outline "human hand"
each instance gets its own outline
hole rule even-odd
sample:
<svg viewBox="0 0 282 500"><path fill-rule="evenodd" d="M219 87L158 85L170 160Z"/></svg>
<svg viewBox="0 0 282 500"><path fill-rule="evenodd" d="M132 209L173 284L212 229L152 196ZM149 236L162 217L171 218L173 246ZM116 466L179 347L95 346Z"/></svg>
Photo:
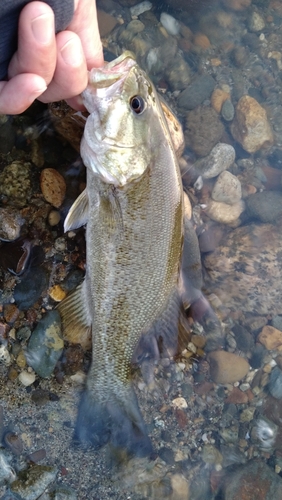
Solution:
<svg viewBox="0 0 282 500"><path fill-rule="evenodd" d="M0 81L0 114L19 114L29 107L36 98L45 103L66 99L70 105L76 109L84 109L79 94L85 89L88 79L87 70L103 64L103 52L97 24L96 6L94 0L75 0L75 9L73 18L67 29L55 35L53 10L46 3L38 1L32 1L23 8L20 15L18 29L18 49L11 59L8 70L8 81Z"/></svg>

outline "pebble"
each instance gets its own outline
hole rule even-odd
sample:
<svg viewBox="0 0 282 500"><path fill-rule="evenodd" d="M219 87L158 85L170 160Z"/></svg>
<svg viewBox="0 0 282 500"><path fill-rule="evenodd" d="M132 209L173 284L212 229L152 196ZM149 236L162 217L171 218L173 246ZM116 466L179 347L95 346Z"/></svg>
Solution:
<svg viewBox="0 0 282 500"><path fill-rule="evenodd" d="M216 464L221 463L223 458L221 454L218 449L214 446L210 444L204 444L203 448L201 456L202 456L202 460L207 464Z"/></svg>
<svg viewBox="0 0 282 500"><path fill-rule="evenodd" d="M277 328L277 329L282 331L282 316L280 315L276 315L278 316L274 316L271 321L271 325L275 328Z"/></svg>
<svg viewBox="0 0 282 500"><path fill-rule="evenodd" d="M224 120L228 122L232 121L234 118L235 113L235 109L230 99L227 99L223 104L221 110L221 114Z"/></svg>
<svg viewBox="0 0 282 500"><path fill-rule="evenodd" d="M281 348L282 344L282 331L279 330L269 325L265 325L258 336L259 343L260 342L265 346L267 350L274 350L278 348Z"/></svg>
<svg viewBox="0 0 282 500"><path fill-rule="evenodd" d="M271 146L273 143L273 134L267 116L265 109L252 97L245 95L239 99L239 101L236 107L236 111L235 118L231 126L231 132L235 140L238 141L245 150L250 153L254 153L262 148Z"/></svg>
<svg viewBox="0 0 282 500"><path fill-rule="evenodd" d="M204 74L199 76L195 78L191 84L184 90L180 94L178 98L178 106L188 110L192 110L198 106L198 105L202 104L204 100L209 98L215 87L216 83L212 76L208 74Z"/></svg>
<svg viewBox="0 0 282 500"><path fill-rule="evenodd" d="M181 54L182 53L176 53L176 55L168 66L165 72L165 77L172 91L183 90L190 82L191 77L190 76L191 72L189 66Z"/></svg>
<svg viewBox="0 0 282 500"><path fill-rule="evenodd" d="M14 480L16 476L16 474L14 470L10 464L11 464L12 460L12 456L10 452L6 450L2 449L0 451L0 485L2 485L6 483L6 482L10 482Z"/></svg>
<svg viewBox="0 0 282 500"><path fill-rule="evenodd" d="M248 398L247 394L236 387L234 387L230 393L228 395L224 402L226 404L232 403L235 404L244 404L248 403Z"/></svg>
<svg viewBox="0 0 282 500"><path fill-rule="evenodd" d="M65 181L61 174L56 170L52 168L46 168L42 170L40 178L40 185L42 193L46 201L58 209L62 204L65 198L66 186Z"/></svg>
<svg viewBox="0 0 282 500"><path fill-rule="evenodd" d="M213 200L226 203L230 205L235 204L241 200L242 194L241 184L238 178L229 172L225 170L219 175L217 180L214 186L212 191L211 196Z"/></svg>
<svg viewBox="0 0 282 500"><path fill-rule="evenodd" d="M222 486L222 493L224 500L236 500L240 499L253 500L282 500L282 480L263 460L257 459L253 459L233 470L228 470Z"/></svg>
<svg viewBox="0 0 282 500"><path fill-rule="evenodd" d="M183 475L179 473L176 473L171 476L171 484L172 492L171 497L175 500L188 500L189 497L190 499L189 492L189 484L187 480Z"/></svg>
<svg viewBox="0 0 282 500"><path fill-rule="evenodd" d="M212 149L208 156L202 159L197 161L194 165L194 167L204 179L208 179L213 178L217 176L222 172L226 170L234 163L235 159L235 149L231 145L218 142Z"/></svg>
<svg viewBox="0 0 282 500"><path fill-rule="evenodd" d="M246 207L250 216L250 217L258 219L262 222L271 222L275 223L282 214L282 194L276 190L276 192L270 191L262 191L251 195L246 198Z"/></svg>
<svg viewBox="0 0 282 500"><path fill-rule="evenodd" d="M58 285L55 285L49 289L49 294L51 298L57 302L59 302L63 300L66 296L67 295L65 291L61 288L61 286L57 284Z"/></svg>
<svg viewBox="0 0 282 500"><path fill-rule="evenodd" d="M188 405L186 401L183 397L178 397L172 400L172 405L177 409L184 409L188 407Z"/></svg>
<svg viewBox="0 0 282 500"><path fill-rule="evenodd" d="M7 346L4 342L1 346L0 344L0 363L4 363L7 366L9 366L11 362L11 357Z"/></svg>
<svg viewBox="0 0 282 500"><path fill-rule="evenodd" d="M233 227L239 224L239 218L241 214L245 209L245 205L243 201L240 201L231 205L226 203L210 200L207 205L205 209L205 213L213 220L220 223L230 225Z"/></svg>
<svg viewBox="0 0 282 500"><path fill-rule="evenodd" d="M209 39L206 35L201 33L196 33L193 40L195 46L203 50L206 50L210 48L211 46L210 40Z"/></svg>
<svg viewBox="0 0 282 500"><path fill-rule="evenodd" d="M250 31L253 32L257 32L262 31L265 27L265 22L262 16L257 12L253 11L250 16L249 18L248 25Z"/></svg>
<svg viewBox="0 0 282 500"><path fill-rule="evenodd" d="M211 378L215 383L222 384L234 383L241 380L248 372L250 367L248 362L243 358L235 354L224 351L214 351L209 353L208 358L210 365L210 374Z"/></svg>
<svg viewBox="0 0 282 500"><path fill-rule="evenodd" d="M132 17L137 17L141 14L151 9L152 7L152 3L149 1L146 0L142 2L137 4L130 8L130 12Z"/></svg>
<svg viewBox="0 0 282 500"><path fill-rule="evenodd" d="M61 218L61 217L60 213L56 210L51 210L48 215L48 223L49 223L51 227L55 226L60 222Z"/></svg>
<svg viewBox="0 0 282 500"><path fill-rule="evenodd" d="M282 373L281 369L277 366L272 369L269 379L269 383L268 388L270 393L274 398L278 399L282 399Z"/></svg>
<svg viewBox="0 0 282 500"><path fill-rule="evenodd" d="M24 219L21 217L20 212L10 207L8 208L0 208L0 240L7 241L12 241L17 239L20 235L21 228L24 223Z"/></svg>
<svg viewBox="0 0 282 500"><path fill-rule="evenodd" d="M63 485L59 484L61 485L56 485L52 490L52 500L77 500L77 495L75 491L71 488L69 486Z"/></svg>
<svg viewBox="0 0 282 500"><path fill-rule="evenodd" d="M29 372L25 370L21 372L20 373L18 376L19 381L26 387L31 385L35 382L36 376L34 372Z"/></svg>
<svg viewBox="0 0 282 500"><path fill-rule="evenodd" d="M170 15L165 12L162 12L160 16L160 21L161 23L169 34L175 36L179 34L180 30L180 24L174 17Z"/></svg>
<svg viewBox="0 0 282 500"><path fill-rule="evenodd" d="M249 7L252 1L253 0L223 0L223 5L228 8L235 11L239 11L244 10L248 7Z"/></svg>
<svg viewBox="0 0 282 500"><path fill-rule="evenodd" d="M19 161L15 161L5 167L0 174L0 194L1 194L9 198L9 203L13 206L21 208L28 204L31 194L31 177L32 167L31 163L27 162Z"/></svg>
<svg viewBox="0 0 282 500"><path fill-rule="evenodd" d="M45 490L55 479L58 471L55 467L44 465L36 465L31 465L28 469L22 470L20 476L19 474L19 479L15 480L10 486L11 492L19 496L19 498L27 500L36 500L43 494Z"/></svg>
<svg viewBox="0 0 282 500"><path fill-rule="evenodd" d="M64 345L63 339L61 335L61 324L60 315L57 310L52 310L47 313L39 322L32 334L29 341L26 353L26 358L28 363L34 370L37 374L44 378L49 377L52 373L58 360L62 353Z"/></svg>
<svg viewBox="0 0 282 500"><path fill-rule="evenodd" d="M211 96L211 105L215 111L219 114L221 112L224 102L228 99L230 99L230 94L221 89L218 88L214 90Z"/></svg>
<svg viewBox="0 0 282 500"><path fill-rule="evenodd" d="M43 268L39 267L37 268L33 268L27 271L21 280L16 286L14 290L14 298L20 311L24 311L28 309L33 306L35 302L37 302L40 297L42 293L47 287L48 283L46 271Z"/></svg>

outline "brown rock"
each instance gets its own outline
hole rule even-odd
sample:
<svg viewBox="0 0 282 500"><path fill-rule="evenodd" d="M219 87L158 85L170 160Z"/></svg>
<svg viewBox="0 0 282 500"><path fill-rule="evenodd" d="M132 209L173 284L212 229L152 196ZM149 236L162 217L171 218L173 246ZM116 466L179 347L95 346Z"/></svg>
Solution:
<svg viewBox="0 0 282 500"><path fill-rule="evenodd" d="M204 50L210 48L211 44L207 36L201 33L199 33L194 36L194 44Z"/></svg>
<svg viewBox="0 0 282 500"><path fill-rule="evenodd" d="M248 463L238 467L236 470L227 472L223 487L223 500L282 500L282 479L267 465L263 461L257 460L250 460Z"/></svg>
<svg viewBox="0 0 282 500"><path fill-rule="evenodd" d="M97 10L97 16L100 35L102 37L103 37L109 34L114 28L117 24L117 22L116 18L102 10L98 9Z"/></svg>
<svg viewBox="0 0 282 500"><path fill-rule="evenodd" d="M213 381L218 384L225 384L232 383L236 382L240 380L248 373L249 369L249 365L247 361L243 358L232 353L224 351L212 351L208 356L208 360L210 364L210 375Z"/></svg>
<svg viewBox="0 0 282 500"><path fill-rule="evenodd" d="M211 97L211 105L216 112L219 113L221 112L221 109L224 102L228 99L230 99L230 94L226 92L221 89L215 89L212 94Z"/></svg>
<svg viewBox="0 0 282 500"><path fill-rule="evenodd" d="M66 189L66 185L64 179L58 171L52 168L46 168L41 172L40 183L42 193L46 201L58 208L62 205L65 195Z"/></svg>
<svg viewBox="0 0 282 500"><path fill-rule="evenodd" d="M279 348L282 344L282 331L279 330L271 326L267 325L265 326L264 326L258 337L258 340L269 350L273 350Z"/></svg>
<svg viewBox="0 0 282 500"><path fill-rule="evenodd" d="M245 9L251 5L252 0L223 0L223 5L228 8L235 11L240 11Z"/></svg>
<svg viewBox="0 0 282 500"><path fill-rule="evenodd" d="M262 148L271 146L273 143L273 136L271 127L268 121L265 109L253 98L245 94L239 101L237 105L235 118L231 126L231 131L234 139L238 141L247 152L254 153Z"/></svg>
<svg viewBox="0 0 282 500"><path fill-rule="evenodd" d="M249 399L247 394L236 387L235 386L224 402L226 403L241 404L247 403Z"/></svg>

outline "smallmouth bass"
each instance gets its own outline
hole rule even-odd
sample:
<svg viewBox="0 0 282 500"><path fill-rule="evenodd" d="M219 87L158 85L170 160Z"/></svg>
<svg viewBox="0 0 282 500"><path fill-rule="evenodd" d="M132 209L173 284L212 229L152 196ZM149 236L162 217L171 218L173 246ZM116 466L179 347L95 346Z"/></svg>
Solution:
<svg viewBox="0 0 282 500"><path fill-rule="evenodd" d="M98 447L109 441L116 447L125 449L130 454L145 456L153 451L130 379L132 357L140 339L160 336L166 346L175 343L181 308L181 300L179 290L181 260L184 234L182 182L172 140L157 92L148 77L140 68L131 53L126 52L115 60L90 72L89 84L83 95L85 105L90 114L87 119L81 144L81 155L87 170L87 186L72 206L65 221L65 231L77 228L86 223L86 275L83 283L59 305L65 331L72 329L82 336L92 332L92 362L79 408L75 435L80 442Z"/></svg>

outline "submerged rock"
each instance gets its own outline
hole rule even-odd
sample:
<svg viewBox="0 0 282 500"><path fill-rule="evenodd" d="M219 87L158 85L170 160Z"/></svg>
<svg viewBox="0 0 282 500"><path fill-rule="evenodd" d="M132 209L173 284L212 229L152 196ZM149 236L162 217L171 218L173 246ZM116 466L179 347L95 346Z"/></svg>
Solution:
<svg viewBox="0 0 282 500"><path fill-rule="evenodd" d="M204 179L208 179L213 178L217 176L222 172L226 170L234 163L235 159L235 149L231 145L220 142L214 146L209 155L204 158L199 160L195 163L194 167L197 171Z"/></svg>
<svg viewBox="0 0 282 500"><path fill-rule="evenodd" d="M207 156L215 145L219 142L224 132L224 128L216 112L213 108L205 106L199 106L187 114L185 136L186 145L192 149L198 156Z"/></svg>
<svg viewBox="0 0 282 500"><path fill-rule="evenodd" d="M49 377L52 373L58 360L62 353L64 345L63 339L61 333L61 322L60 315L56 309L47 313L38 324L31 336L28 345L26 356L28 363L34 370L38 374L42 377L45 378Z"/></svg>
<svg viewBox="0 0 282 500"><path fill-rule="evenodd" d="M208 74L198 76L193 82L179 95L178 102L178 107L186 109L191 110L195 108L199 105L206 99L210 97L215 87L216 83L212 76Z"/></svg>
<svg viewBox="0 0 282 500"><path fill-rule="evenodd" d="M238 141L245 150L250 153L254 153L262 148L271 146L273 143L273 135L270 124L268 121L267 115L265 109L253 98L245 94L239 101L236 107L236 113L235 118L231 126L231 131L235 140Z"/></svg>
<svg viewBox="0 0 282 500"><path fill-rule="evenodd" d="M16 286L14 292L14 297L18 307L21 310L26 310L30 308L40 297L42 293L47 287L48 283L46 271L43 268L39 267L30 269L24 276L20 282Z"/></svg>
<svg viewBox="0 0 282 500"><path fill-rule="evenodd" d="M228 204L233 205L241 200L242 195L241 184L238 178L229 172L224 170L219 176L213 188L211 196L216 201L223 202Z"/></svg>
<svg viewBox="0 0 282 500"><path fill-rule="evenodd" d="M32 167L31 163L27 162L19 161L15 161L5 167L0 175L0 193L8 198L11 205L18 207L24 207L28 202L30 198L31 194L31 173Z"/></svg>
<svg viewBox="0 0 282 500"><path fill-rule="evenodd" d="M258 315L281 314L282 310L281 298L282 294L282 256L281 252L282 240L282 228L268 224L253 224L239 227L229 233L214 252L203 257L203 262L210 278L209 284L210 288L222 301L225 306Z"/></svg>
<svg viewBox="0 0 282 500"><path fill-rule="evenodd" d="M44 492L48 485L54 481L56 477L57 473L57 469L55 467L43 465L33 465L26 469L21 471L18 475L18 479L11 484L10 488L12 493L13 493L19 496L17 498L28 500L37 500Z"/></svg>
<svg viewBox="0 0 282 500"><path fill-rule="evenodd" d="M224 351L214 351L208 354L208 360L210 364L210 374L212 379L215 383L222 384L234 383L240 380L248 373L249 369L249 365L247 361L243 358L232 353Z"/></svg>
<svg viewBox="0 0 282 500"><path fill-rule="evenodd" d="M262 192L258 192L247 197L246 200L246 204L249 215L254 218L258 219L262 222L271 222L275 223L278 217L282 216L282 193L278 192L268 191L264 191Z"/></svg>

